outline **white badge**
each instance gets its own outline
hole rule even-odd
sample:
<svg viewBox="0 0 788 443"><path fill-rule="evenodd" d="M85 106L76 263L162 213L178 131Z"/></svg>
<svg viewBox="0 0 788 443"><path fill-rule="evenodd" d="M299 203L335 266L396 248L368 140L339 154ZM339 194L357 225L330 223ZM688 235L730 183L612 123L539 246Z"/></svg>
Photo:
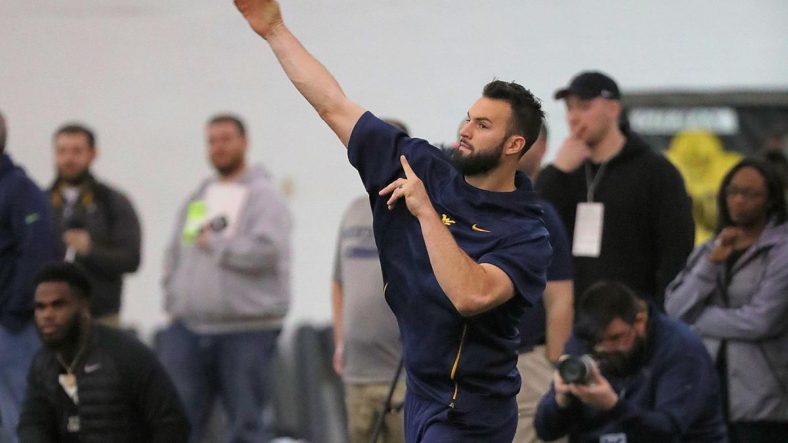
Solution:
<svg viewBox="0 0 788 443"><path fill-rule="evenodd" d="M80 431L80 421L79 416L69 416L67 422L67 431L71 433L76 433Z"/></svg>
<svg viewBox="0 0 788 443"><path fill-rule="evenodd" d="M602 203L588 202L582 202L577 205L572 252L574 256L583 257L599 257L601 251L601 247L603 227L604 205Z"/></svg>
<svg viewBox="0 0 788 443"><path fill-rule="evenodd" d="M622 433L617 433L615 434L606 434L601 436L599 442L602 443L627 443L627 439L626 434Z"/></svg>

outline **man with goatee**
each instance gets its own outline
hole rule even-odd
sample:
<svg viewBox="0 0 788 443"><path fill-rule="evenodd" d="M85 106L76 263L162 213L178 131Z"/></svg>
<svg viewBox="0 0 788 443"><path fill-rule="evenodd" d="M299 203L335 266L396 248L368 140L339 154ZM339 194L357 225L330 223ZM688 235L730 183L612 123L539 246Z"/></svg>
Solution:
<svg viewBox="0 0 788 443"><path fill-rule="evenodd" d="M207 125L208 157L217 174L202 182L186 202L178 216L175 233L165 255L164 290L166 311L173 321L160 336L159 349L162 360L185 403L193 429L192 442L200 442L204 432L204 422L217 396L221 398L227 417L226 433L221 441L246 442L269 441L262 419L268 393L264 389L264 381L290 301L290 244L291 218L289 210L268 174L262 167L248 165L246 158L248 144L245 125L237 116L222 114L212 118Z"/></svg>
<svg viewBox="0 0 788 443"><path fill-rule="evenodd" d="M49 197L52 207L58 236L61 240L59 254L67 261L79 263L84 270L94 290L91 309L92 314L97 321L112 326L120 326L119 317L124 274L135 272L140 265L141 245L141 229L137 214L128 198L120 191L96 179L90 168L97 157L96 137L92 130L82 124L69 124L61 127L55 132L53 139L57 176L49 191Z"/></svg>

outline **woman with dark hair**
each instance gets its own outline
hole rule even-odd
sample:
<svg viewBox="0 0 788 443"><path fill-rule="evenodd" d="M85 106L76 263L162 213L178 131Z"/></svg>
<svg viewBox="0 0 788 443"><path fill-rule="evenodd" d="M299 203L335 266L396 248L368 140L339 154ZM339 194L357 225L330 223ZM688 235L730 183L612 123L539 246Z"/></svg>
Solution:
<svg viewBox="0 0 788 443"><path fill-rule="evenodd" d="M690 257L685 268L669 286L666 292L666 312L690 324L702 337L720 373L731 441L752 443L763 442L788 442L788 320L788 224L786 220L786 202L780 179L767 163L747 158L736 165L724 178L718 197L719 221L715 238L697 248Z"/></svg>

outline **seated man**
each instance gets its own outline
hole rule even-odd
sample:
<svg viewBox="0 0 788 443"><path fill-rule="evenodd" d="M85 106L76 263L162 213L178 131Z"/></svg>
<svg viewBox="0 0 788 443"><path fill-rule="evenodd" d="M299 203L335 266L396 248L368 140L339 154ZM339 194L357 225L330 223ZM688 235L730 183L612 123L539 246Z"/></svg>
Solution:
<svg viewBox="0 0 788 443"><path fill-rule="evenodd" d="M632 290L620 283L601 281L591 286L581 297L576 310L577 322L567 347L568 355L563 357L553 378L553 386L540 402L535 420L535 427L540 438L550 441L568 434L572 442L727 442L719 397L719 386L712 362L701 341L687 326L669 318L636 296ZM584 354L592 354L586 365L582 364ZM581 363L571 369L569 359Z"/></svg>
<svg viewBox="0 0 788 443"><path fill-rule="evenodd" d="M35 279L35 323L44 345L36 355L28 374L28 386L17 431L21 443L56 442L123 442L186 443L189 435L189 425L182 406L172 383L152 352L125 332L94 323L90 314L90 286L84 273L74 264L64 263L46 266Z"/></svg>

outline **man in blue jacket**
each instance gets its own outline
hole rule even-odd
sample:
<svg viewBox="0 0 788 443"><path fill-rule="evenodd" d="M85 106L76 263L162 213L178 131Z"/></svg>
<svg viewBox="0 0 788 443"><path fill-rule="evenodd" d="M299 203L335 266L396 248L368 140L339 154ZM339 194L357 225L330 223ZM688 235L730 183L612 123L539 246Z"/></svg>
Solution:
<svg viewBox="0 0 788 443"><path fill-rule="evenodd" d="M569 373L565 356L554 375L553 386L540 402L535 420L535 426L540 439L551 441L568 434L572 442L616 443L637 442L727 442L720 404L719 385L712 362L701 341L686 325L669 318L636 296L633 291L621 283L602 281L591 286L582 296L576 311L577 320L566 351L575 358L590 353L593 359L585 366L586 370ZM585 376L575 379L568 376L586 372Z"/></svg>
<svg viewBox="0 0 788 443"><path fill-rule="evenodd" d="M259 36L265 38L290 79L347 148L348 158L360 175L372 205L373 229L381 260L385 296L400 326L407 379L405 406L406 442L511 442L517 423L516 395L521 381L516 368L518 339L517 324L525 309L537 302L545 286L545 273L552 251L530 181L522 172L516 172L518 160L537 139L544 115L537 99L520 84L494 81L485 86L481 97L470 107L451 160L437 148L386 123L346 97L332 75L307 52L282 21L277 2L270 0L236 0L236 4Z"/></svg>
<svg viewBox="0 0 788 443"><path fill-rule="evenodd" d="M24 170L14 164L5 151L7 132L4 118L0 113L0 442L4 437L4 432L8 436L14 435L19 413L19 409L25 390L27 370L39 343L32 320L33 306L33 280L41 265L54 258L54 247L50 212L43 193L27 176Z"/></svg>

